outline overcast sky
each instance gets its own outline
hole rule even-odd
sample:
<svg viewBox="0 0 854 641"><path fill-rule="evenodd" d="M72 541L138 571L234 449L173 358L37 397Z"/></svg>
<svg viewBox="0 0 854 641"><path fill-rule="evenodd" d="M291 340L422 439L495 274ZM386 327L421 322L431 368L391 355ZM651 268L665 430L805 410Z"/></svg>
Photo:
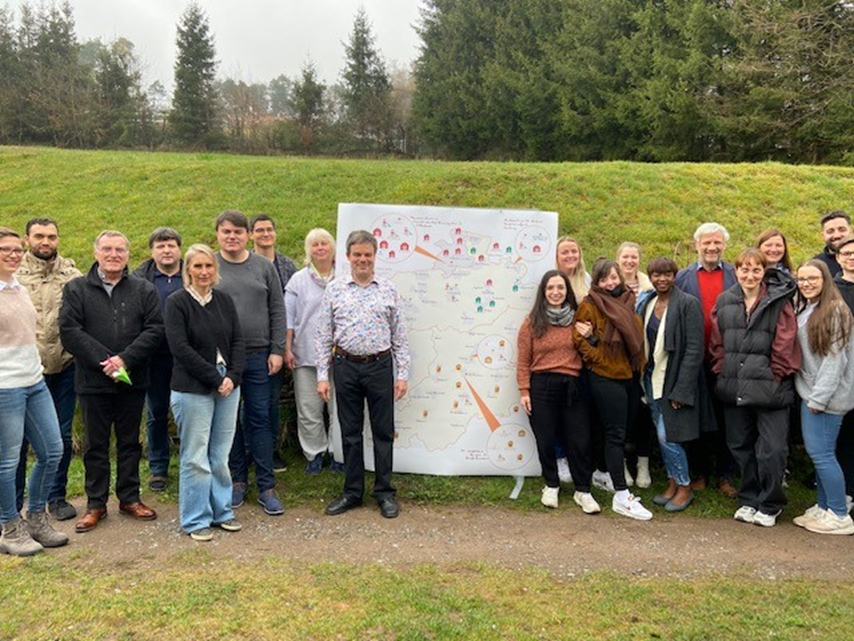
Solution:
<svg viewBox="0 0 854 641"><path fill-rule="evenodd" d="M418 54L419 39L414 30L419 18L420 0L200 0L199 4L207 14L211 31L214 35L219 75L251 82L266 82L283 73L292 78L298 77L303 63L310 57L314 62L322 79L327 82L336 82L343 67L344 50L342 43L347 41L357 9L363 6L371 22L377 46L387 63L406 67ZM123 36L135 44L137 56L142 64L145 85L158 78L171 90L175 55L176 24L188 4L188 0L71 0L79 42L99 38L106 43ZM19 0L0 0L13 8L24 3Z"/></svg>

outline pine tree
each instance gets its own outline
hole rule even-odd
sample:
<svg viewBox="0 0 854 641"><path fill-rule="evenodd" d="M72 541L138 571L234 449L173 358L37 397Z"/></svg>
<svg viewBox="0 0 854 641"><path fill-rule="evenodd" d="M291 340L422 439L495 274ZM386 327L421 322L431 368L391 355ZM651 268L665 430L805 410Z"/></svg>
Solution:
<svg viewBox="0 0 854 641"><path fill-rule="evenodd" d="M178 54L175 66L175 88L173 94L173 107L170 116L171 133L180 144L199 145L210 141L209 135L216 129L216 102L217 98L214 84L216 69L214 40L209 28L207 17L198 4L191 4L181 17L177 29L177 40Z"/></svg>
<svg viewBox="0 0 854 641"><path fill-rule="evenodd" d="M356 14L349 42L345 44L346 64L343 74L344 98L347 119L358 145L362 150L373 149L380 149L386 146L390 128L391 112L390 106L391 84L384 61L377 50L369 21L364 9L360 8Z"/></svg>

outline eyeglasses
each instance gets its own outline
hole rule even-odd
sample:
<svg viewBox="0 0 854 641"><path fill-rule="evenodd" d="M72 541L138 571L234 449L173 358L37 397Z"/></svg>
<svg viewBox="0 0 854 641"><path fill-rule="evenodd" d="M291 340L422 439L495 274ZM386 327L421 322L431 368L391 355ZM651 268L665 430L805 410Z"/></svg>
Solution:
<svg viewBox="0 0 854 641"><path fill-rule="evenodd" d="M25 249L18 247L0 247L0 255L5 256L13 255L18 256L23 256Z"/></svg>
<svg viewBox="0 0 854 641"><path fill-rule="evenodd" d="M854 251L844 251L837 254L843 258L848 259L854 257Z"/></svg>
<svg viewBox="0 0 854 641"><path fill-rule="evenodd" d="M795 281L799 284L805 284L809 283L814 285L822 280L822 276L811 276L809 277L798 277Z"/></svg>

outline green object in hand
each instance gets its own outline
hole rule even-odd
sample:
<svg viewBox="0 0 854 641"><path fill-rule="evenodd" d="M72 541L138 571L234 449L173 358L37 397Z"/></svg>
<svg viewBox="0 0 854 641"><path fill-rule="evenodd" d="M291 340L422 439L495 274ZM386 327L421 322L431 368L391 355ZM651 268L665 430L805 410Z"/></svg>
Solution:
<svg viewBox="0 0 854 641"><path fill-rule="evenodd" d="M118 382L122 382L128 385L132 385L131 379L125 367L122 367L113 373L113 379Z"/></svg>

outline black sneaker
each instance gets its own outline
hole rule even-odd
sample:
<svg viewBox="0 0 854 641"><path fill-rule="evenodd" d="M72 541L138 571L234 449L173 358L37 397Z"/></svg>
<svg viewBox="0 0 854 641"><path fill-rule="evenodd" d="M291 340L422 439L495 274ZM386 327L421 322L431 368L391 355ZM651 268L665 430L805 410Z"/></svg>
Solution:
<svg viewBox="0 0 854 641"><path fill-rule="evenodd" d="M49 503L48 509L50 514L58 521L64 521L76 518L77 512L74 506L69 503L64 499L60 499Z"/></svg>
<svg viewBox="0 0 854 641"><path fill-rule="evenodd" d="M155 475L150 477L148 485L149 489L154 492L163 492L167 489L168 483L168 478L165 476Z"/></svg>
<svg viewBox="0 0 854 641"><path fill-rule="evenodd" d="M283 460L278 454L274 454L273 459L273 473L282 473L287 471L287 464Z"/></svg>

